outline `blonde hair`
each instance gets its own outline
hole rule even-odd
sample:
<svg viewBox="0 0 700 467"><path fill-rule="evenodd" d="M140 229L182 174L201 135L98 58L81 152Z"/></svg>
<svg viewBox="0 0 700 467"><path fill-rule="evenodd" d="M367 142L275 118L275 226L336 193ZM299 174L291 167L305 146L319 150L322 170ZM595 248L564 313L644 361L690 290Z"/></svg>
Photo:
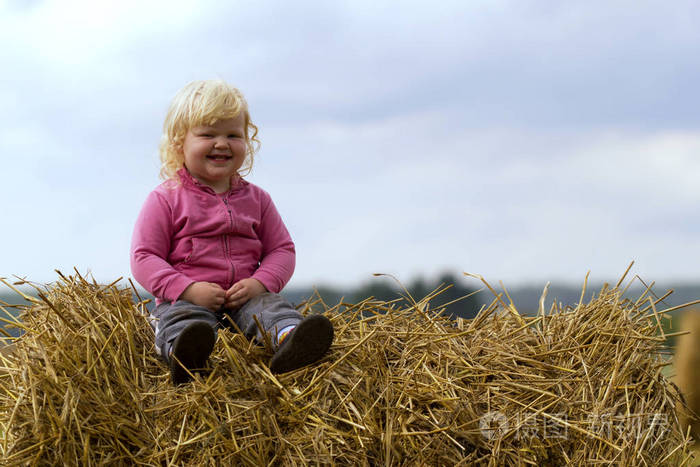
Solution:
<svg viewBox="0 0 700 467"><path fill-rule="evenodd" d="M160 176L164 179L176 179L176 172L184 166L184 156L182 149L186 134L193 127L204 125L213 125L218 121L236 117L243 111L246 146L246 158L239 170L239 175L246 175L251 171L255 154L259 148L260 142L257 138L258 128L251 120L246 100L239 90L222 80L202 80L192 82L183 87L174 97L165 118L159 150L161 165Z"/></svg>

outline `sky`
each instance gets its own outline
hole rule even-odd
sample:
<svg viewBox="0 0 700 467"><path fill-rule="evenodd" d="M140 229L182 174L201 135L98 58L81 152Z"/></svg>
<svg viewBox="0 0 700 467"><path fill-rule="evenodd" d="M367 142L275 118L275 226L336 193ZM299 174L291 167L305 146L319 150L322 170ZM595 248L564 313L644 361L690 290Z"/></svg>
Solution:
<svg viewBox="0 0 700 467"><path fill-rule="evenodd" d="M70 273L74 267L103 283L129 276L129 248L134 221L147 194L160 182L157 149L165 113L174 93L191 80L222 78L245 93L262 145L249 180L270 192L297 246L297 268L289 287L348 286L371 280L373 272L391 274L404 282L449 271L474 273L507 285L582 282L588 270L593 280L616 280L634 260L633 272L651 282L700 280L700 182L700 4L694 1L553 1L540 0L402 1L156 1L0 0L0 201L0 277L21 277L41 283L57 280L55 269Z"/></svg>

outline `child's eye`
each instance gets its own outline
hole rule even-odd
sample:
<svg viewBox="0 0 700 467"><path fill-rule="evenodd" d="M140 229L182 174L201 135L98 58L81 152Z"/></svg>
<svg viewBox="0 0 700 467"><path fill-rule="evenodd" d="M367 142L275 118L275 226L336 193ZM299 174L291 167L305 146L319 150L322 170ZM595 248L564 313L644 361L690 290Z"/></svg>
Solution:
<svg viewBox="0 0 700 467"><path fill-rule="evenodd" d="M233 134L229 135L229 138L240 138L241 136L236 134Z"/></svg>

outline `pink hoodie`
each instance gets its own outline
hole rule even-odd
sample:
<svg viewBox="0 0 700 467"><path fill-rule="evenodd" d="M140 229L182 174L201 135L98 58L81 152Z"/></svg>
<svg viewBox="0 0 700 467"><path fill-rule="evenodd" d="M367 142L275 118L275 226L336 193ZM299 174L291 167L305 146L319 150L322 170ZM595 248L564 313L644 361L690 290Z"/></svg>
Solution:
<svg viewBox="0 0 700 467"><path fill-rule="evenodd" d="M295 248L290 236L268 193L257 186L240 178L227 193L217 194L210 188L199 183L184 168L177 171L181 184L171 180L164 182L149 194L137 219L132 239L131 254L131 268L134 278L157 298L157 303L176 300L191 283L202 281L216 283L226 290L241 279L252 277L260 281L268 291L278 293L291 278L295 264Z"/></svg>

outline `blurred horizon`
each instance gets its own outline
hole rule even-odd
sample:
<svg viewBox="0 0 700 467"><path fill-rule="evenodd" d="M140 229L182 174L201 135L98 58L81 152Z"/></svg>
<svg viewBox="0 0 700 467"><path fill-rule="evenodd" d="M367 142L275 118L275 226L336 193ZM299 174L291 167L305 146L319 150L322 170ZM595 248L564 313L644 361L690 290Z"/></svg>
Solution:
<svg viewBox="0 0 700 467"><path fill-rule="evenodd" d="M379 272L371 273L353 283L326 281L317 281L308 283L290 282L284 289L312 289L317 288L350 289L360 288L371 283L382 283L393 284L400 289L407 284L422 281L433 283L439 283L441 278L448 276L459 282L471 285L478 289L483 286L482 278L495 288L503 285L507 288L544 288L547 284L570 288L582 287L588 274L588 285L601 286L605 284L616 284L622 277L626 268L621 269L620 273L615 276L601 277L590 271L582 273L580 279L529 279L523 276L519 280L505 281L495 277L486 277L475 272L461 271L455 268L444 268L427 274L416 273L406 276L395 274ZM645 277L636 273L633 266L624 278L623 283L627 284L631 281L642 287L653 283L657 287L690 286L700 286L700 281L693 278L683 278L672 280L656 280L652 277ZM65 276L71 276L77 273L101 284L106 284L117 281L127 286L130 279L139 288L143 288L129 275L106 277L89 269L83 270L82 269L58 270ZM11 283L18 281L25 281L39 285L50 285L61 279L56 270L51 272L53 278L38 280L30 276L21 276L13 274L0 277Z"/></svg>
<svg viewBox="0 0 700 467"><path fill-rule="evenodd" d="M408 280L383 274L369 277L365 280L351 285L335 285L326 283L286 286L281 293L296 304L318 292L334 299L342 297L351 302L363 300L372 296L386 300L406 295L406 291L419 289L418 295L412 295L418 301L436 290L454 287L464 294L479 291L476 297L482 305L496 298L480 278L464 276L454 271L444 270L441 274L430 276L415 276ZM584 285L584 278L578 283L571 281L551 281L543 283L525 282L510 284L487 278L483 278L493 290L503 294L502 300L508 301L507 294L512 297L517 308L523 307L522 312L529 313L538 306L541 295L547 289L547 302L550 307L553 300L561 301L566 305L578 302ZM659 298L671 290L672 294L661 302L666 307L676 306L700 299L700 283L693 281L659 282L636 276L632 268L621 284L620 289L628 288L632 294L639 294L651 286L652 296ZM586 297L597 294L604 285L615 286L623 275L611 280L588 278L586 285ZM82 277L102 285L115 283L122 288L132 288L128 278L103 280L93 276L91 272L78 271ZM6 281L24 293L32 294L35 288L27 284L17 285L16 278L4 277ZM45 282L26 280L40 289L50 288L61 280L57 273L54 280ZM0 284L0 301L18 295L4 284ZM152 296L131 278L141 296ZM61 272L65 277L75 276L75 271ZM449 292L455 299L454 293Z"/></svg>

